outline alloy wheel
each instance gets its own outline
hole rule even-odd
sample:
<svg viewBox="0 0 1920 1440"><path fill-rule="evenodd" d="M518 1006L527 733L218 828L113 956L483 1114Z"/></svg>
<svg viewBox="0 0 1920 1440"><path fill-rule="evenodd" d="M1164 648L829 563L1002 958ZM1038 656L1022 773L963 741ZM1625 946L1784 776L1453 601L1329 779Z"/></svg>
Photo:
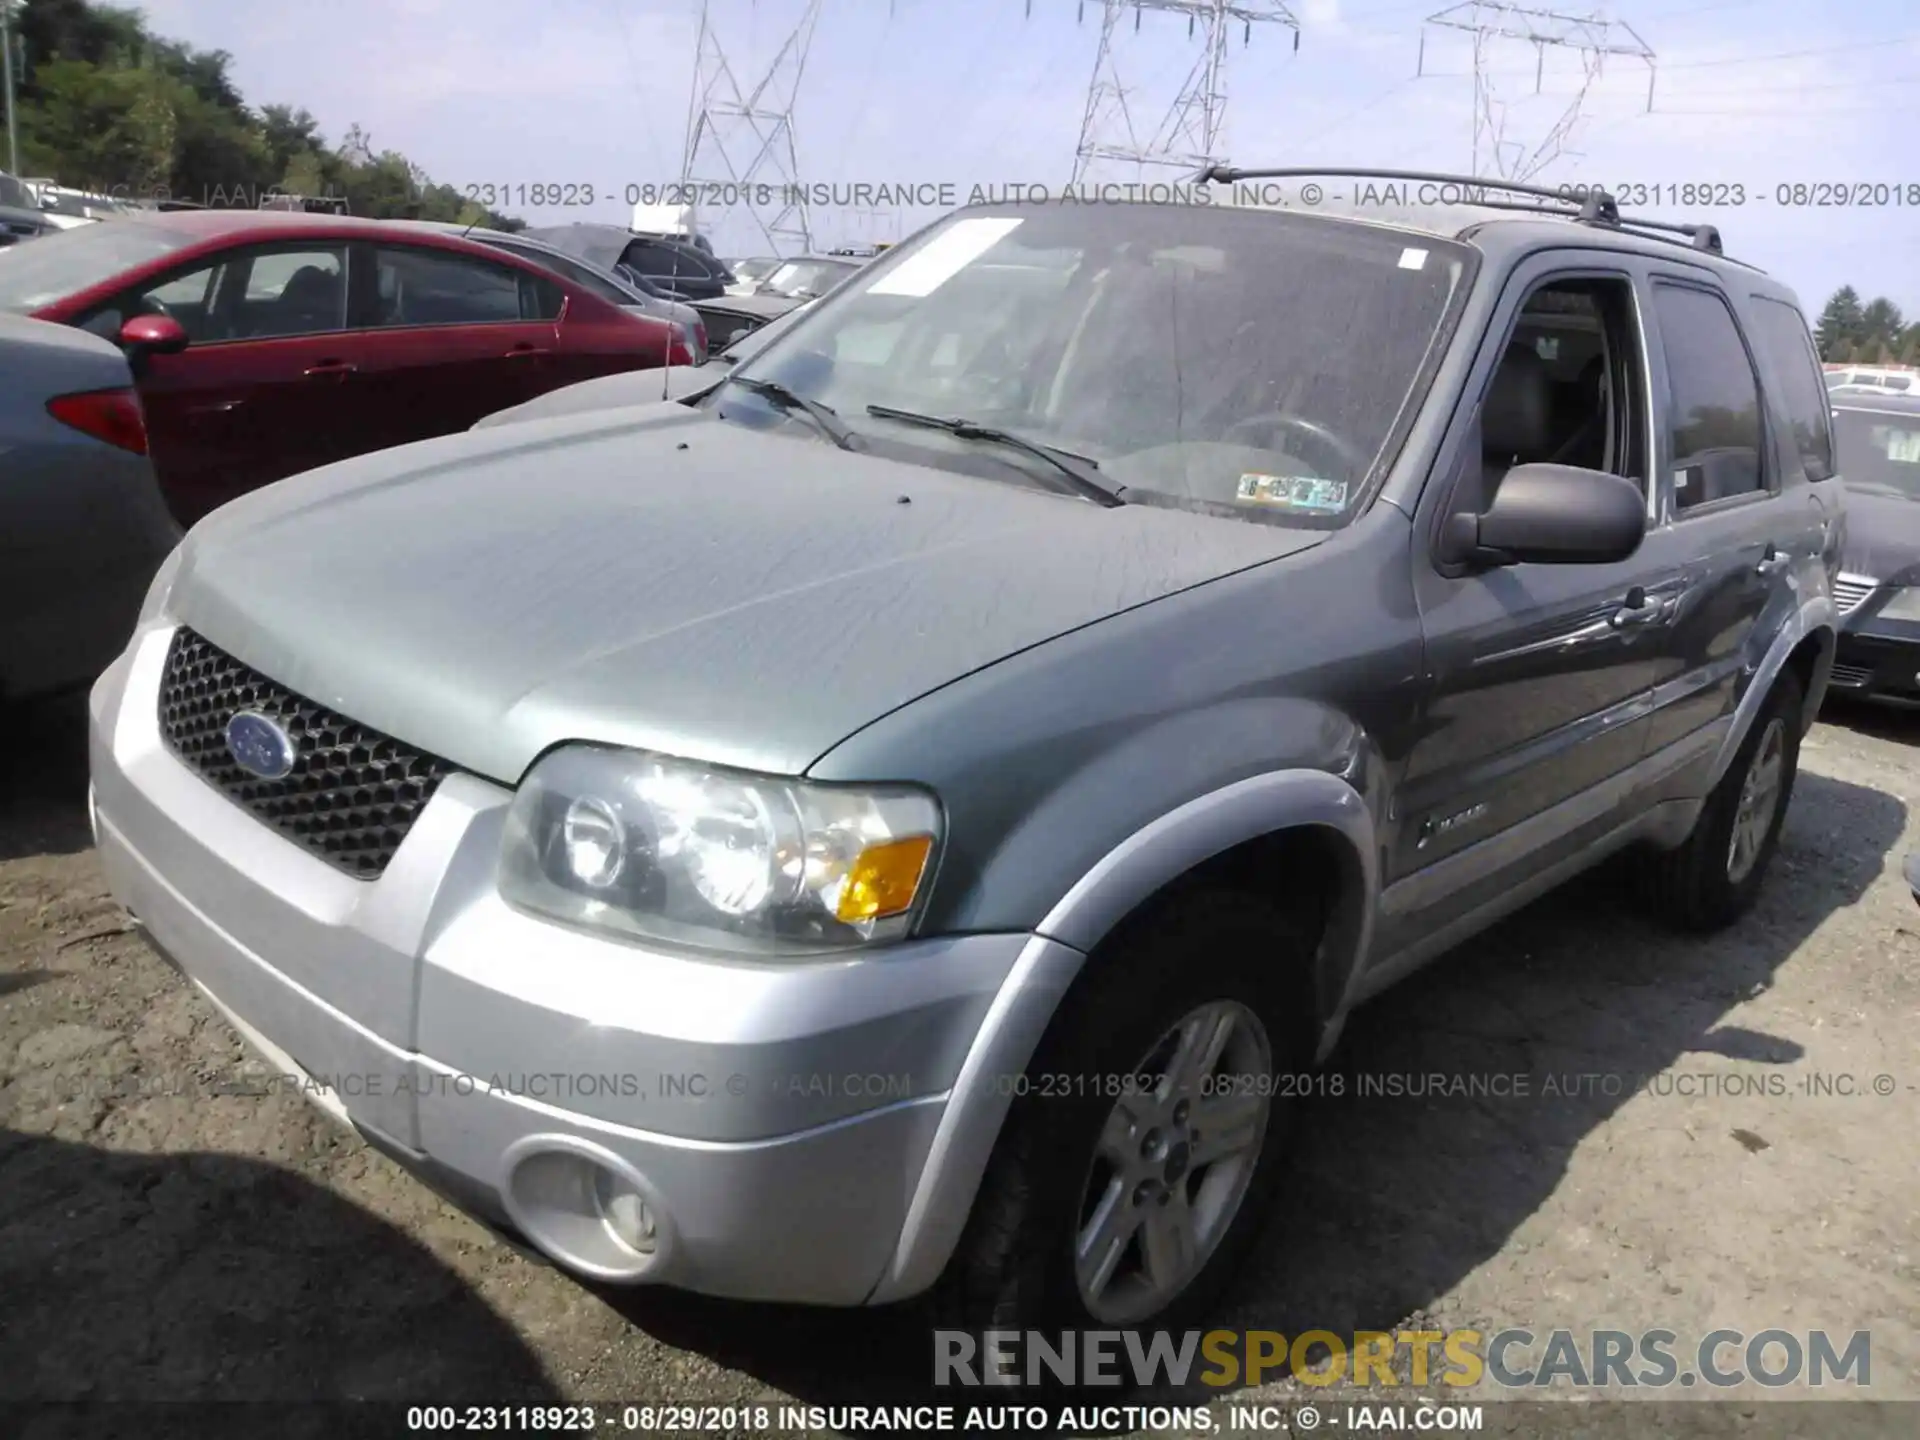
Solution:
<svg viewBox="0 0 1920 1440"><path fill-rule="evenodd" d="M1782 791L1786 759L1785 720L1776 716L1767 726L1750 762L1741 788L1729 843L1727 870L1728 880L1738 886L1749 876L1760 855L1776 815Z"/></svg>
<svg viewBox="0 0 1920 1440"><path fill-rule="evenodd" d="M1252 1011L1238 1002L1221 1001L1199 1006L1166 1031L1142 1059L1101 1129L1081 1198L1074 1258L1079 1297L1093 1317L1113 1326L1136 1323L1169 1305L1196 1278L1236 1219L1257 1165L1271 1110L1272 1048L1264 1026Z"/></svg>

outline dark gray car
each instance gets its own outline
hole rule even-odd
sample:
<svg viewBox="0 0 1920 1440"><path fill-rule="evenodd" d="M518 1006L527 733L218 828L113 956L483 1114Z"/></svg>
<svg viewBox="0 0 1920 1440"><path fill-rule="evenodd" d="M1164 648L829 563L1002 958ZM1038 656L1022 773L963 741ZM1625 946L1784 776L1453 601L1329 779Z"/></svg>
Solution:
<svg viewBox="0 0 1920 1440"><path fill-rule="evenodd" d="M0 704L89 684L124 647L153 574L181 536L162 498L145 449L144 427L126 356L110 342L66 326L0 315Z"/></svg>
<svg viewBox="0 0 1920 1440"><path fill-rule="evenodd" d="M1842 572L1834 587L1842 628L1831 682L1834 694L1905 708L1920 707L1920 397L1842 388L1831 396L1840 465L1847 484L1852 522Z"/></svg>
<svg viewBox="0 0 1920 1440"><path fill-rule="evenodd" d="M1608 203L1514 209L1249 209L1230 205L986 205L957 212L876 261L707 388L682 400L505 425L345 462L246 496L203 521L156 583L136 637L93 694L98 846L112 887L162 948L285 1066L345 1082L309 1091L391 1153L578 1275L736 1297L860 1306L929 1293L966 1329L1180 1326L1232 1272L1290 1174L1286 1118L1358 1004L1608 854L1643 850L1651 904L1690 929L1731 925L1760 894L1832 659L1843 510L1816 351L1792 292L1754 269L1619 218Z"/></svg>

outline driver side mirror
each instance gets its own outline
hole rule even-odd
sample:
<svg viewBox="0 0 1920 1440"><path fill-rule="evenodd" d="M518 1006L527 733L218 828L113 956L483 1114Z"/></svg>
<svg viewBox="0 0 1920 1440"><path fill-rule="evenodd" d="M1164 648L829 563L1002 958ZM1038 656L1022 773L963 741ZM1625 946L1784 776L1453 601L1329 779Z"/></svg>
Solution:
<svg viewBox="0 0 1920 1440"><path fill-rule="evenodd" d="M1633 483L1615 475L1569 466L1542 463L1516 466L1505 474L1485 512L1456 514L1449 519L1443 533L1443 560L1486 568L1524 563L1563 564L1608 564L1627 560L1637 551L1645 535L1647 519L1644 495Z"/></svg>
<svg viewBox="0 0 1920 1440"><path fill-rule="evenodd" d="M149 315L136 316L125 322L119 333L119 342L137 374L151 356L177 354L188 347L191 339L179 322L171 316Z"/></svg>

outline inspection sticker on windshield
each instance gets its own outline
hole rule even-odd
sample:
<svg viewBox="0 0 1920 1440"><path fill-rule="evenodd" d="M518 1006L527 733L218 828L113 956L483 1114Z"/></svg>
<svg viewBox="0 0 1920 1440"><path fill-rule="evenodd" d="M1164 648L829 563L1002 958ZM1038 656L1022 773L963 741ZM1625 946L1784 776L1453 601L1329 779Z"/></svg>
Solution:
<svg viewBox="0 0 1920 1440"><path fill-rule="evenodd" d="M1023 223L1023 218L981 218L962 219L869 288L868 294L926 297Z"/></svg>
<svg viewBox="0 0 1920 1440"><path fill-rule="evenodd" d="M1295 477L1249 472L1241 474L1236 491L1238 499L1255 503L1323 513L1336 513L1345 509L1348 489L1345 482L1306 477Z"/></svg>
<svg viewBox="0 0 1920 1440"><path fill-rule="evenodd" d="M1424 248L1408 247L1403 250L1398 262L1398 268L1413 270L1420 270L1425 266L1429 251Z"/></svg>

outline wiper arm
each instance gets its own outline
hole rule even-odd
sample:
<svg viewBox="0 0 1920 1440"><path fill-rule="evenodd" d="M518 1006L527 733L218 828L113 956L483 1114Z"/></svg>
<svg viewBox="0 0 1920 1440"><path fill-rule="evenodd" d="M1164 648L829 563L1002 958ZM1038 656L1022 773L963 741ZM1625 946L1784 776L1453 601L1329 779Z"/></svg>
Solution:
<svg viewBox="0 0 1920 1440"><path fill-rule="evenodd" d="M1118 491L1097 476L1097 461L1034 441L1005 430L958 418L945 418L882 405L867 405L867 413L875 417L940 430L959 438L999 444L1017 450L1051 465L1066 479L1074 492L1107 508L1124 505Z"/></svg>
<svg viewBox="0 0 1920 1440"><path fill-rule="evenodd" d="M721 383L736 385L755 393L783 412L791 413L797 411L806 415L841 449L855 451L863 448L860 437L841 422L833 409L798 393L778 381L730 375Z"/></svg>

